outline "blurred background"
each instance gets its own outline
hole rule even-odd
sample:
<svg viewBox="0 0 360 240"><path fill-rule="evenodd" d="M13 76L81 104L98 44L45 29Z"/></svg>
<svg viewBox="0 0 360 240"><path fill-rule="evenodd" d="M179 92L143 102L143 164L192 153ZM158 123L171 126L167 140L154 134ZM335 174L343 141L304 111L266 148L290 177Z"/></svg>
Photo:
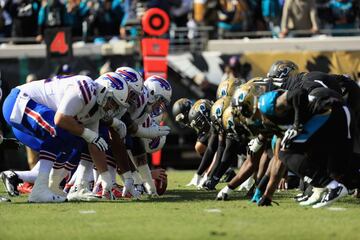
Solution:
<svg viewBox="0 0 360 240"><path fill-rule="evenodd" d="M348 74L357 82L360 78L360 31L359 27L360 1L356 0L157 0L52 0L45 1L26 0L0 0L0 72L1 86L6 97L11 88L23 83L62 74L78 74L87 75L95 79L101 74L121 66L130 66L143 72L142 38L161 38L169 40L169 49L167 57L167 77L173 86L173 102L182 97L186 97L195 100L201 98L215 99L215 91L225 72L232 71L244 82L255 76L265 76L272 63L277 60L288 59L298 64L301 71L322 71L327 73ZM170 110L166 122L173 129L162 152L161 166L182 169L190 169L198 166L200 159L194 151L195 133L188 129L182 129L175 124ZM170 28L164 35L152 37L142 31L141 18L149 8L160 8L170 16ZM27 157L24 148L17 152L9 150L0 152L0 170L9 169L28 169ZM5 136L11 136L11 132L7 129L1 114L1 119Z"/></svg>

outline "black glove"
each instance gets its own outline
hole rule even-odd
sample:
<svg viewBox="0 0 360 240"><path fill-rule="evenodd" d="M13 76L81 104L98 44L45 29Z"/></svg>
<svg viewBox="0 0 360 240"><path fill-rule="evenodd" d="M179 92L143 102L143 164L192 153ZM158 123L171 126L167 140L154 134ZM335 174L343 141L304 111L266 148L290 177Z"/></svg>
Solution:
<svg viewBox="0 0 360 240"><path fill-rule="evenodd" d="M258 206L272 206L272 200L266 197L262 196L259 201L258 204Z"/></svg>
<svg viewBox="0 0 360 240"><path fill-rule="evenodd" d="M216 190L216 188L215 188L219 181L220 180L213 179L215 178L211 178L207 180L204 184L204 188L207 190Z"/></svg>
<svg viewBox="0 0 360 240"><path fill-rule="evenodd" d="M16 139L14 138L4 138L2 143L0 145L1 148L6 149L15 149L15 150L19 149L22 144Z"/></svg>

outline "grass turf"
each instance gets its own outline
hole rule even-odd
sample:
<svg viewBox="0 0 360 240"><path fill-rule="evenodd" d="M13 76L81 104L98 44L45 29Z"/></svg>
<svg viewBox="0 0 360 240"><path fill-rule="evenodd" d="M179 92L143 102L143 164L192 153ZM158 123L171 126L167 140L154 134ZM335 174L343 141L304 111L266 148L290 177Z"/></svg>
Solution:
<svg viewBox="0 0 360 240"><path fill-rule="evenodd" d="M334 204L332 209L316 209L300 207L290 198L296 193L292 192L277 193L275 199L279 202L280 206L261 208L249 203L243 193L237 193L231 196L231 200L226 202L213 201L217 192L198 191L184 186L190 179L193 173L188 171L168 171L169 183L167 193L158 199L146 199L139 201L120 200L115 202L66 203L58 204L28 204L26 196L12 198L12 203L0 203L0 239L8 240L23 239L53 240L82 239L226 239L278 239L348 239L360 239L360 209L359 200L349 197L345 198ZM0 186L0 195L6 196L3 186ZM223 186L219 184L218 189Z"/></svg>

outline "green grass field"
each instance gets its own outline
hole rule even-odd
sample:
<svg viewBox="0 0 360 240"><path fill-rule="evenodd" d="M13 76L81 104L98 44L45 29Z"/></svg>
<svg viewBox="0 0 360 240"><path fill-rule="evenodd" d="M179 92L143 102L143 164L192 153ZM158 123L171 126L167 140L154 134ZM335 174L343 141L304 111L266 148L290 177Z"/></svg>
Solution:
<svg viewBox="0 0 360 240"><path fill-rule="evenodd" d="M29 239L45 240L92 239L250 239L317 239L360 239L360 201L351 197L346 198L333 205L330 209L315 209L299 207L290 197L296 193L277 193L276 198L280 206L260 208L250 202L244 197L245 193L236 193L228 202L220 202L214 201L216 192L197 191L183 186L191 179L193 173L188 171L168 171L169 183L167 193L158 199L146 199L139 201L132 201L124 200L113 202L70 203L54 204L28 204L26 196L12 198L12 203L0 203L0 240ZM6 196L3 186L0 187L0 194Z"/></svg>

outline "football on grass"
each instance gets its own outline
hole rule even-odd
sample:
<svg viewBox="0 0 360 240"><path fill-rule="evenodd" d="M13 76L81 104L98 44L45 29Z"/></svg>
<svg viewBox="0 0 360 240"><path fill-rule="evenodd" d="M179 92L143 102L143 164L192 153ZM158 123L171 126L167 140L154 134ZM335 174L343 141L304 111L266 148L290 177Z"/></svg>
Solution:
<svg viewBox="0 0 360 240"><path fill-rule="evenodd" d="M159 195L163 195L165 193L167 186L167 177L165 181L164 181L156 179L154 179L155 187L156 185L157 194Z"/></svg>

